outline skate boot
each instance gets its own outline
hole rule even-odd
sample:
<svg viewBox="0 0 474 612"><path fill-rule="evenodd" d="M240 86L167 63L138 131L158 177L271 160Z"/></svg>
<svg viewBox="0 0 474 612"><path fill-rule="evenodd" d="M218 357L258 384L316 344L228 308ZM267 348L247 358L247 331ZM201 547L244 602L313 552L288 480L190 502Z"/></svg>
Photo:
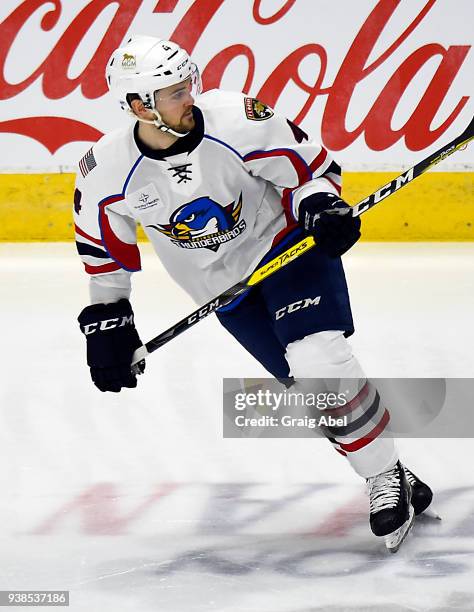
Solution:
<svg viewBox="0 0 474 612"><path fill-rule="evenodd" d="M370 507L370 526L375 536L384 537L387 549L391 552L396 552L410 529L414 519L414 510L411 504L411 488L407 480L402 464L398 461L393 468L375 476L367 479Z"/></svg>
<svg viewBox="0 0 474 612"><path fill-rule="evenodd" d="M433 498L433 494L431 488L423 482L412 472L405 466L403 466L404 472L412 490L411 503L415 511L415 515L419 515L424 512L428 516L439 519L441 518L435 510L431 507L429 507Z"/></svg>

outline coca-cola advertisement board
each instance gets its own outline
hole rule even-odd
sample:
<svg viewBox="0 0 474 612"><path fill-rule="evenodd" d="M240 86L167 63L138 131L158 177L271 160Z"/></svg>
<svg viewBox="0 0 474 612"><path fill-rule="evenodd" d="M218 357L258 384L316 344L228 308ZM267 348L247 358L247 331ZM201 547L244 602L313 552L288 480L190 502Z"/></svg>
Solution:
<svg viewBox="0 0 474 612"><path fill-rule="evenodd" d="M0 92L2 108L0 136L4 156L0 165L2 171L27 170L37 171L70 169L87 148L106 132L129 121L107 90L104 74L106 62L113 50L131 34L146 34L174 40L188 50L202 71L204 89L219 88L244 91L262 100L320 139L346 169L361 170L399 169L410 165L462 132L474 114L474 64L472 45L474 38L474 2L470 0L274 0L26 0L3 0L0 7ZM474 146L444 163L440 169L471 170L474 164Z"/></svg>

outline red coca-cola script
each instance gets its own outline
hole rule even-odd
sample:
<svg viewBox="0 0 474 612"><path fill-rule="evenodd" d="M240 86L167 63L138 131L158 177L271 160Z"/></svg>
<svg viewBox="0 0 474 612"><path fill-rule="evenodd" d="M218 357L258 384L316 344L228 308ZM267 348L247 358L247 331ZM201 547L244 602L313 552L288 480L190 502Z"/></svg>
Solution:
<svg viewBox="0 0 474 612"><path fill-rule="evenodd" d="M374 60L368 61L390 19L400 4L400 0L378 0L356 35L331 85L323 87L330 58L326 49L317 42L296 47L268 76L256 96L274 107L288 83L293 82L305 95L305 102L292 119L298 124L305 119L317 99L324 96L325 104L321 127L322 142L330 149L336 151L346 148L362 134L370 150L385 150L404 137L408 149L416 151L429 147L448 129L466 104L470 96L463 96L454 103L448 117L435 129L430 128L471 47L467 45L452 45L447 48L435 41L415 49L395 70L358 127L351 131L346 129L348 110L356 87L387 62L427 16L438 0L429 0L397 39ZM57 26L62 10L61 0L25 0L1 23L0 52L0 100L6 100L19 95L41 77L44 96L53 100L62 99L78 88L86 99L96 99L108 93L103 73L107 60L115 48L121 44L142 5L142 0L92 0L74 17L46 58L29 76L19 83L9 83L5 76L5 65L13 44L31 17L41 9L46 11L40 23L42 31L51 31ZM67 117L22 117L0 123L0 131L27 135L42 143L52 153L65 144L76 141L96 141L102 133L88 125ZM206 30L218 11L225 10L226 0L195 0L177 25L170 37L191 53L206 35ZM247 93L252 88L258 59L256 51L243 44L234 44L220 50L203 69L204 89L218 87L230 62L237 57L246 58L248 69L240 88ZM438 62L437 69L411 116L399 130L391 129L392 119L404 92L422 68L435 57ZM74 78L68 77L68 69L76 51L90 28L109 5L115 5L115 14L89 62L80 75ZM285 0L273 14L262 15L262 0L254 0L252 14L247 16L263 28L285 19L289 12L297 9L295 0ZM303 81L298 72L301 62L312 55L319 59L319 72L311 84ZM170 13L176 9L180 0L159 0L153 9L153 13Z"/></svg>

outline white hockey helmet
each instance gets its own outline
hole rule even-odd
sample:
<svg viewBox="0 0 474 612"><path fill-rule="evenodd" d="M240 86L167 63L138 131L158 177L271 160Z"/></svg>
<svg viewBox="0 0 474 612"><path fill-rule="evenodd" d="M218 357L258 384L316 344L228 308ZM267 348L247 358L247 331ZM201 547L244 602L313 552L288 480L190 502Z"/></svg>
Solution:
<svg viewBox="0 0 474 612"><path fill-rule="evenodd" d="M149 36L134 36L128 40L125 45L115 50L107 63L106 74L107 83L110 91L119 102L122 109L136 118L127 101L127 95L132 94L140 96L146 108L152 111L156 117L155 121L144 121L154 124L163 131L169 131L178 136L186 135L175 132L164 123L155 105L155 92L191 78L192 87L191 92L194 97L201 92L201 81L198 68L192 61L187 52L174 42Z"/></svg>

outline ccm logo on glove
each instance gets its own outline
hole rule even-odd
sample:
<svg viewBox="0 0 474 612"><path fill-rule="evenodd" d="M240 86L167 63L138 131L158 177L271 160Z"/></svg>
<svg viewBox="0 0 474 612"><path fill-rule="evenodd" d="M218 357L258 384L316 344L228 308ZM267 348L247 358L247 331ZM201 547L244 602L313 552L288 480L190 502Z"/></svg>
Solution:
<svg viewBox="0 0 474 612"><path fill-rule="evenodd" d="M135 350L142 345L134 323L134 315L130 302L126 299L122 299L115 303L90 305L81 312L78 319L81 330L86 338L87 358L92 380L98 389L103 392L118 392L123 388L133 388L137 386L136 374L131 371L132 358ZM138 363L140 372L145 370L145 361Z"/></svg>
<svg viewBox="0 0 474 612"><path fill-rule="evenodd" d="M89 324L82 326L82 330L85 335L88 335L96 332L97 331L106 331L115 328L119 327L123 327L126 325L134 325L134 320L133 315L128 316L130 317L124 316L121 320L117 318L108 319Z"/></svg>

